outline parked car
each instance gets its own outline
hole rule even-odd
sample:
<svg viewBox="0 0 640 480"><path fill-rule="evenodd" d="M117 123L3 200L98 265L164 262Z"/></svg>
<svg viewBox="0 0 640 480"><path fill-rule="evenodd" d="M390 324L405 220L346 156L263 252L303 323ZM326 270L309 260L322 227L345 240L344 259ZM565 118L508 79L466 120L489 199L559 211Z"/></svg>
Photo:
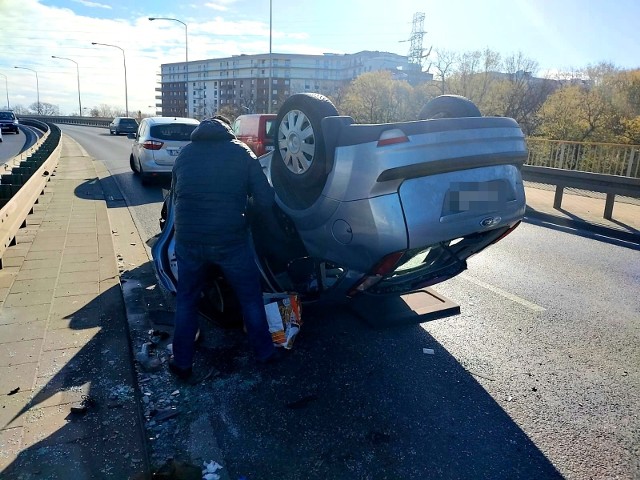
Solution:
<svg viewBox="0 0 640 480"><path fill-rule="evenodd" d="M461 97L440 96L427 103L420 114L420 120L395 123L358 125L349 117L339 115L330 100L316 94L295 94L284 102L274 123L276 150L260 158L264 172L275 189L277 207L274 212L278 228L273 228L264 218L250 215L257 262L262 272L265 292L296 291L306 300L343 301L356 296L400 295L450 279L467 269L466 259L508 235L521 222L525 209L525 195L520 169L528 156L524 136L516 121L510 118L482 117L474 103ZM169 194L162 210L162 231L152 249L155 270L162 285L174 293L178 278L173 241L173 209ZM213 271L205 289L202 312L222 319L235 302L219 271Z"/></svg>
<svg viewBox="0 0 640 480"><path fill-rule="evenodd" d="M138 128L138 123L136 119L131 117L115 117L109 126L110 134L113 135L119 135L123 133L127 134L136 132Z"/></svg>
<svg viewBox="0 0 640 480"><path fill-rule="evenodd" d="M273 125L276 118L276 114L248 114L238 116L234 122L232 127L236 137L247 145L257 156L261 156L273 150L274 146L272 131Z"/></svg>
<svg viewBox="0 0 640 480"><path fill-rule="evenodd" d="M13 111L9 110L0 110L0 131L8 131L17 134L19 133L19 122L15 115Z"/></svg>
<svg viewBox="0 0 640 480"><path fill-rule="evenodd" d="M190 135L200 121L191 118L169 117L149 117L142 120L136 133L127 136L134 140L130 157L130 166L134 174L140 175L143 184L147 184L151 178L163 175L170 175L176 158L182 147L190 142Z"/></svg>

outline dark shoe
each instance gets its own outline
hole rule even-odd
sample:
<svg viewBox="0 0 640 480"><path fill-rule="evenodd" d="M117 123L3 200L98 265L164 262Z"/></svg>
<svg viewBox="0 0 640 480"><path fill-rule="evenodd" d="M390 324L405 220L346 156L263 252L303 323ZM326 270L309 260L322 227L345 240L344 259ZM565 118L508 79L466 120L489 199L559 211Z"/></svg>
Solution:
<svg viewBox="0 0 640 480"><path fill-rule="evenodd" d="M184 368L178 367L175 363L173 358L170 358L168 364L170 372L180 379L183 380L187 380L191 377L192 373L192 367Z"/></svg>
<svg viewBox="0 0 640 480"><path fill-rule="evenodd" d="M277 363L289 356L290 350L286 349L282 347L276 347L271 355L265 359L258 359L259 364L270 364Z"/></svg>

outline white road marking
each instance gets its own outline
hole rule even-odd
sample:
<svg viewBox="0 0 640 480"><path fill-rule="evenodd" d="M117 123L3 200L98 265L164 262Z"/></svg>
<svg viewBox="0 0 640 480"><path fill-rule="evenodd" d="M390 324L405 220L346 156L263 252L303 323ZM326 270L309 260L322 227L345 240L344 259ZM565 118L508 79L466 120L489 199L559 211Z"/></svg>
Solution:
<svg viewBox="0 0 640 480"><path fill-rule="evenodd" d="M459 275L459 277L464 279L479 286L510 300L523 306L533 311L540 312L545 311L546 309L536 304L522 298L516 295L506 291L502 289L472 277L466 274Z"/></svg>

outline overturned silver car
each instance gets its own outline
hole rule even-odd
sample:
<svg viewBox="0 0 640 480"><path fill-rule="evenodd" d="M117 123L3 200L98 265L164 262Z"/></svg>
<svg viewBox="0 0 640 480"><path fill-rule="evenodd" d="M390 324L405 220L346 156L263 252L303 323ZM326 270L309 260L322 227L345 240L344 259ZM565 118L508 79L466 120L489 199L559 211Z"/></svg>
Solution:
<svg viewBox="0 0 640 480"><path fill-rule="evenodd" d="M525 197L520 169L528 156L524 136L515 119L499 117L481 117L477 107L467 99L455 96L439 96L425 105L417 121L382 124L355 124L352 118L339 115L331 102L319 94L296 94L286 99L274 123L275 149L259 159L276 193L276 229L258 217L250 218L257 262L263 275L265 292L296 291L305 300L343 301L361 295L400 295L447 280L466 269L466 259L506 236L521 222L525 211ZM177 277L173 237L173 214L169 196L163 208L163 229L152 250L156 272L161 283L167 289L175 293ZM212 271L203 304L213 315L227 313L235 302L219 271Z"/></svg>

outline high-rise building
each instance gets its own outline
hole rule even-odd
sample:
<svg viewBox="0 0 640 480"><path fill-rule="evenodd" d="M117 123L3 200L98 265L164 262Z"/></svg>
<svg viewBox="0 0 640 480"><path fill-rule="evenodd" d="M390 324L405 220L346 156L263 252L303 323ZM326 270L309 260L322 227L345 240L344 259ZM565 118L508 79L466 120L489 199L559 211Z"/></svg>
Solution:
<svg viewBox="0 0 640 480"><path fill-rule="evenodd" d="M159 114L166 116L186 116L200 118L212 115L226 105L248 113L275 113L284 100L293 93L316 92L335 98L342 88L362 73L383 70L390 70L399 78L408 78L416 67L409 63L407 57L387 52L363 51L355 54L330 54L316 55L294 54L267 54L245 55L185 62L162 64L156 106ZM188 67L188 89L185 85Z"/></svg>

